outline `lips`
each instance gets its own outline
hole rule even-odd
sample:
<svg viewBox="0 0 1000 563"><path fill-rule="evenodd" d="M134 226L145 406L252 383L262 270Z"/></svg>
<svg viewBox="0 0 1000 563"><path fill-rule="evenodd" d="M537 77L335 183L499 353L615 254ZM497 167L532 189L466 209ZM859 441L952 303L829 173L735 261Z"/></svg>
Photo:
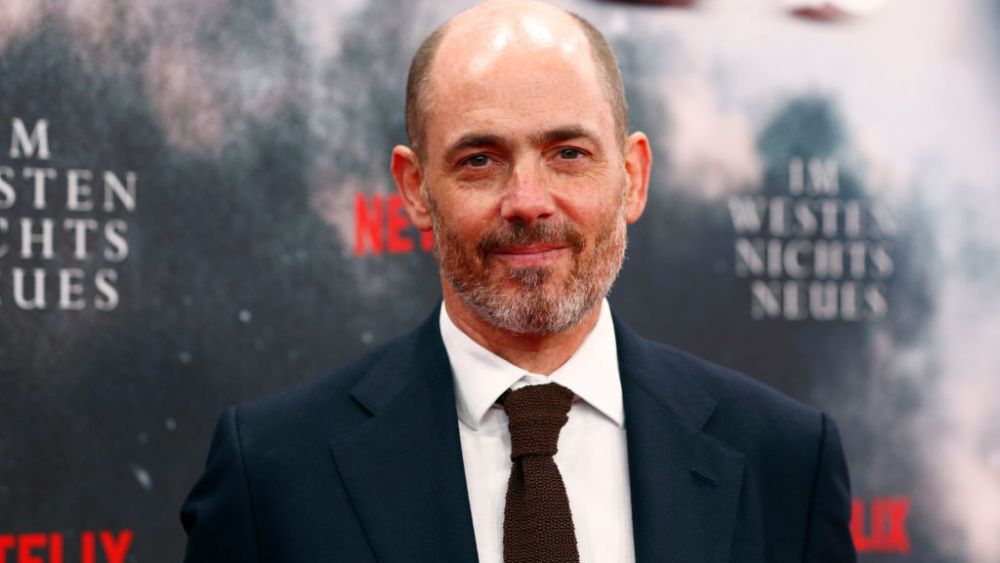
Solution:
<svg viewBox="0 0 1000 563"><path fill-rule="evenodd" d="M478 252L484 263L495 259L515 267L543 266L553 262L566 253L580 254L584 246L583 236L566 221L553 222L545 221L528 224L520 223L505 223L486 233L476 244Z"/></svg>
<svg viewBox="0 0 1000 563"><path fill-rule="evenodd" d="M516 246L497 249L495 252L501 254L535 254L547 252L553 250L557 250L565 247L565 245L553 244L531 244L533 245L521 246Z"/></svg>
<svg viewBox="0 0 1000 563"><path fill-rule="evenodd" d="M493 254L502 260L515 265L522 266L534 266L547 264L555 260L565 251L567 247L563 245L547 244L532 244L534 245L508 247L500 248L493 251Z"/></svg>

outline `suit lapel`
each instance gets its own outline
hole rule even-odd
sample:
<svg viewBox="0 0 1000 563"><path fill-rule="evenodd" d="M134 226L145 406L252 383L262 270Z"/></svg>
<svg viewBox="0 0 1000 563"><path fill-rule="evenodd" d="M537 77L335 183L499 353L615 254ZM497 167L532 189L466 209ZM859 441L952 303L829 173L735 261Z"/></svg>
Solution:
<svg viewBox="0 0 1000 563"><path fill-rule="evenodd" d="M353 397L372 413L372 417L348 435L333 442L331 447L339 472L378 561L385 563L404 562L476 561L477 557L463 464L451 371L437 324L439 315L435 314L411 337L396 345L353 389Z"/></svg>
<svg viewBox="0 0 1000 563"><path fill-rule="evenodd" d="M349 434L330 443L336 465L378 561L385 563L402 562L477 561L477 556L464 472L450 365L441 339L435 312L414 335L396 346L394 353L385 355L355 387L352 394L373 416ZM722 563L728 561L743 475L743 455L701 432L715 408L715 401L664 350L638 338L615 317L615 325L626 418L634 539L637 563Z"/></svg>
<svg viewBox="0 0 1000 563"><path fill-rule="evenodd" d="M722 563L730 560L730 551L742 481L744 455L703 434L702 429L714 411L716 403L661 347L656 347L636 336L616 318L615 323L625 408L636 563Z"/></svg>

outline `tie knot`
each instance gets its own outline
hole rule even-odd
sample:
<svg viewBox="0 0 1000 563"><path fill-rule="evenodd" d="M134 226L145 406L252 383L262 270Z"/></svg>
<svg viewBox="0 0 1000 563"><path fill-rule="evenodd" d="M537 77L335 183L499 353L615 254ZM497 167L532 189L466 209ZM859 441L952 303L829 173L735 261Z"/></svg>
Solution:
<svg viewBox="0 0 1000 563"><path fill-rule="evenodd" d="M557 452L558 437L561 429L568 419L568 415L574 395L572 391L558 384L528 385L516 390L504 392L499 401L503 406L508 416L508 426L512 444L511 460L527 455L552 456Z"/></svg>

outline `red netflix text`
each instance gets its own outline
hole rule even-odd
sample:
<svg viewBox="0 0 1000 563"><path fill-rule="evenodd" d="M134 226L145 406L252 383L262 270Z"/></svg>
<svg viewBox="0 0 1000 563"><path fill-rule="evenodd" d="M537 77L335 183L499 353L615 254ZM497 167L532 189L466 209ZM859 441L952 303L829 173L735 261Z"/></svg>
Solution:
<svg viewBox="0 0 1000 563"><path fill-rule="evenodd" d="M397 194L387 195L377 195L357 194L355 200L355 228L354 255L359 256L370 254L382 254L386 252L393 254L413 253L418 247L426 253L433 249L433 237L431 231L415 231L406 213L401 196Z"/></svg>
<svg viewBox="0 0 1000 563"><path fill-rule="evenodd" d="M134 536L132 530L123 530L118 532L108 531L84 531L77 537L65 537L59 532L46 533L0 534L0 563L124 563Z"/></svg>
<svg viewBox="0 0 1000 563"><path fill-rule="evenodd" d="M861 499L854 499L852 504L851 531L857 551L861 553L891 553L906 554L910 552L911 546L906 527L906 520L910 505L910 498L902 497L873 499L867 503Z"/></svg>

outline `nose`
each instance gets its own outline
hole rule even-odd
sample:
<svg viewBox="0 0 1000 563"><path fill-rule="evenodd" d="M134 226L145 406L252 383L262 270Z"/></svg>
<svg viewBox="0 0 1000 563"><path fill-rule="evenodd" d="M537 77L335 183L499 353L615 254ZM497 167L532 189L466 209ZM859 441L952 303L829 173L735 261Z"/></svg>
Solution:
<svg viewBox="0 0 1000 563"><path fill-rule="evenodd" d="M508 185L501 206L501 214L503 219L507 221L529 224L536 220L550 217L555 211L555 203L540 171L527 165L516 166L508 181Z"/></svg>

